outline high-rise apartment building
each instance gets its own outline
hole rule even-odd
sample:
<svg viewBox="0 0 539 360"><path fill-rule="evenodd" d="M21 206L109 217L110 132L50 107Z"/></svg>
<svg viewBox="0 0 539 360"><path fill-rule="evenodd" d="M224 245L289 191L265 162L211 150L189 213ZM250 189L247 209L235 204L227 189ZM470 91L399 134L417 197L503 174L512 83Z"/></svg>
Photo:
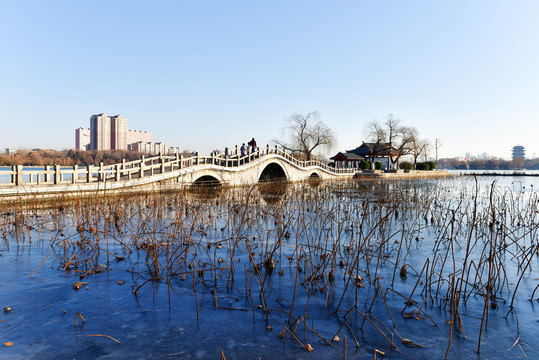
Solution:
<svg viewBox="0 0 539 360"><path fill-rule="evenodd" d="M127 125L127 119L121 115L118 115L110 117L111 131L111 144L110 149L115 150L127 150L127 132L128 134Z"/></svg>
<svg viewBox="0 0 539 360"><path fill-rule="evenodd" d="M90 121L90 127L91 131L90 138L90 150L111 150L111 118L104 113L100 114L91 116Z"/></svg>
<svg viewBox="0 0 539 360"><path fill-rule="evenodd" d="M86 129L81 127L75 130L75 146L76 150L87 150L89 149L90 141L90 129Z"/></svg>

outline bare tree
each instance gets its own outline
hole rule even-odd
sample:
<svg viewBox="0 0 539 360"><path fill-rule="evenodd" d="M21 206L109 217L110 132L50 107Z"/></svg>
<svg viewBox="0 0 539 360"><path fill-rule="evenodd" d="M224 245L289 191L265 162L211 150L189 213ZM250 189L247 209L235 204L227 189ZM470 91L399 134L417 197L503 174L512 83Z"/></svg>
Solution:
<svg viewBox="0 0 539 360"><path fill-rule="evenodd" d="M376 157L381 153L388 150L385 141L387 135L385 130L381 124L374 120L367 125L367 136L374 144L371 150L371 162L374 170L374 162Z"/></svg>
<svg viewBox="0 0 539 360"><path fill-rule="evenodd" d="M438 153L440 146L441 148L442 143L439 138L435 138L435 142L434 144L435 150L436 164L437 166L438 160Z"/></svg>
<svg viewBox="0 0 539 360"><path fill-rule="evenodd" d="M412 144L418 136L417 130L413 127L401 126L401 119L394 118L392 114L388 114L382 124L376 121L371 122L368 126L367 133L371 141L378 143L385 143L389 148L389 158L392 164L397 164L401 156L406 155L412 150Z"/></svg>
<svg viewBox="0 0 539 360"><path fill-rule="evenodd" d="M336 144L336 138L333 130L320 120L319 113L315 111L304 115L300 113L294 114L289 118L290 126L283 129L286 140L273 139L273 142L287 150L291 151L296 154L304 155L307 160L311 160L313 152L316 148L323 148L330 149Z"/></svg>
<svg viewBox="0 0 539 360"><path fill-rule="evenodd" d="M430 144L429 144L428 140L424 139L420 140L414 138L411 144L411 150L410 152L413 158L414 169L416 168L417 160L419 156L423 155L425 159L426 162L429 149Z"/></svg>
<svg viewBox="0 0 539 360"><path fill-rule="evenodd" d="M430 155L432 148L432 147L431 143L427 140L425 140L426 142L426 146L424 148L423 153L425 160L425 161L429 161L428 159Z"/></svg>

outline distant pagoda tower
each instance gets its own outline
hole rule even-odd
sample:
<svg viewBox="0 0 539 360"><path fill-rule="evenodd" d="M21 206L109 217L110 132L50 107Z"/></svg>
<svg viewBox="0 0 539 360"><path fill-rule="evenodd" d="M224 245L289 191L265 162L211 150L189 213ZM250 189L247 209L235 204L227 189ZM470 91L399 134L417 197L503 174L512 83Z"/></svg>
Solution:
<svg viewBox="0 0 539 360"><path fill-rule="evenodd" d="M512 158L513 160L520 159L525 159L525 147L520 145L519 145L512 147Z"/></svg>

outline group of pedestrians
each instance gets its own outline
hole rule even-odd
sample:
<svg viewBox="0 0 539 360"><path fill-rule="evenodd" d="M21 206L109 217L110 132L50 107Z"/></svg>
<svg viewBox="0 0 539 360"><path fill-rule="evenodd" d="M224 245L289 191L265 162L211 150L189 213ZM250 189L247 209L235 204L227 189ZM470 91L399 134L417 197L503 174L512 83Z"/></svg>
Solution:
<svg viewBox="0 0 539 360"><path fill-rule="evenodd" d="M252 138L247 144L247 148L244 142L240 148L241 156L242 157L246 156L248 151L250 150L251 153L255 152L257 146L256 142L254 138Z"/></svg>

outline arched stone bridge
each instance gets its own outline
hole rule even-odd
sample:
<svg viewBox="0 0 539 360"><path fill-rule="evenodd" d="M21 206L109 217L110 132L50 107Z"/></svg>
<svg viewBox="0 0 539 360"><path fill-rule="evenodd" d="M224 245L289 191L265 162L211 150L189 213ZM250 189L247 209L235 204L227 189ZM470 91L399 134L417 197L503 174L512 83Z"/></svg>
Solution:
<svg viewBox="0 0 539 360"><path fill-rule="evenodd" d="M302 161L295 158L281 148L268 146L242 156L238 152L237 147L231 154L221 153L208 156L159 156L147 158L143 157L139 160L111 165L62 167L57 165L36 169L15 166L9 171L3 172L3 176L11 176L11 182L0 183L0 195L22 195L56 193L80 193L104 190L120 190L166 183L170 186L177 187L203 183L233 186L248 185L273 180L303 181L311 178L328 179L351 178L357 169L335 169L316 160Z"/></svg>

